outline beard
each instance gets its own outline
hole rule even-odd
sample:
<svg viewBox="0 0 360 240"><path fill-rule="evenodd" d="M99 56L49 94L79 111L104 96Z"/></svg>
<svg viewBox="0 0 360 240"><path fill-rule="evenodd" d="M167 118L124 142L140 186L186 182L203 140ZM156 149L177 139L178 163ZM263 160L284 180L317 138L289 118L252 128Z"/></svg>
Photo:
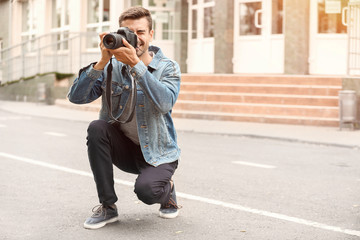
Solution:
<svg viewBox="0 0 360 240"><path fill-rule="evenodd" d="M146 42L144 42L140 40L139 39L140 44L138 44L138 47L136 49L136 53L138 57L141 57L147 50L145 43ZM143 49L140 48L143 47Z"/></svg>

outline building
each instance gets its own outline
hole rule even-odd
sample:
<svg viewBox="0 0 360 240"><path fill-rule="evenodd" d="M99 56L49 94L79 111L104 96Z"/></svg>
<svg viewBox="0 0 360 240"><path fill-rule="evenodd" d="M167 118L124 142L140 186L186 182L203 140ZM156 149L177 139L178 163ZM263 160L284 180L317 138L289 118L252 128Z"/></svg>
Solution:
<svg viewBox="0 0 360 240"><path fill-rule="evenodd" d="M336 126L341 122L342 114L339 110L339 94L339 90L355 90L358 99L360 95L360 6L360 0L74 0L0 0L0 81L4 83L51 72L66 73L77 73L80 68L98 60L100 56L98 47L99 39L98 34L105 31L116 31L118 27L118 18L122 11L131 6L142 5L153 13L155 35L153 44L160 46L165 54L178 62L183 73L181 93L173 114L178 117L267 122Z"/></svg>
<svg viewBox="0 0 360 240"><path fill-rule="evenodd" d="M139 0L0 0L1 25L0 36L0 46L2 50L2 81L12 80L41 72L52 71L76 72L79 67L98 58L98 33L105 31L116 31L118 27L118 17L123 10L133 5L142 5L152 12L154 19L155 39L153 44L161 46L166 54L180 63L182 71L190 73L251 73L356 75L360 75L359 42L359 32L354 41L355 49L350 49L349 21L352 21L353 29L359 28L359 4L352 0L350 4L357 5L356 9L349 11L349 0ZM350 72L350 55L354 50L353 67Z"/></svg>

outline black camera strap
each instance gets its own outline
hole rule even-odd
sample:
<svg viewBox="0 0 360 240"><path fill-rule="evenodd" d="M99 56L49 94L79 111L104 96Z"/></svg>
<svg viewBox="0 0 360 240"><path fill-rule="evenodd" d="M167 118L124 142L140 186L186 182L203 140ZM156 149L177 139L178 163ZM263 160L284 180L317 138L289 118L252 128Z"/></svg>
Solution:
<svg viewBox="0 0 360 240"><path fill-rule="evenodd" d="M137 90L136 83L134 79L135 78L131 78L131 86L129 96L127 101L120 116L117 119L113 117L112 110L112 96L111 98L112 92L112 72L113 68L112 64L112 60L111 58L107 70L106 86L106 90L105 92L108 110L108 114L111 120L112 120L119 123L126 123L131 121L134 115L136 102ZM121 100L121 96L120 94L120 98Z"/></svg>

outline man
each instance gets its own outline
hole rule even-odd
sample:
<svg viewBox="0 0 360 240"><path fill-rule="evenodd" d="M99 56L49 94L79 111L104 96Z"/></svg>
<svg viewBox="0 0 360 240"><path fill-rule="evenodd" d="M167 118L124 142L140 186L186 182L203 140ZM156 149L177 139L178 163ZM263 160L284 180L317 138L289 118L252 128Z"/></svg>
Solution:
<svg viewBox="0 0 360 240"><path fill-rule="evenodd" d="M138 41L136 49L123 39L124 47L111 50L105 47L102 40L106 33L100 34L101 59L96 63L90 65L80 70L78 78L74 82L68 95L70 101L77 104L89 103L102 95L102 106L99 119L90 123L87 136L88 156L91 168L93 172L99 199L101 204L84 223L84 228L96 229L104 226L108 223L117 221L118 215L115 203L118 199L115 193L113 175L113 165L126 172L137 174L134 191L140 200L149 205L157 203L161 204L159 209L160 217L167 218L175 218L178 214L178 208L172 176L177 168L180 150L177 144L177 138L171 115L172 108L176 101L180 88L180 70L177 63L165 57L158 47L148 45L153 40L152 19L149 11L141 7L132 7L121 14L119 22L120 27L127 27L137 35ZM132 87L131 82L135 80L137 88L135 111L130 122L120 124L111 120L106 103L106 81L109 62L111 58L113 67L112 74L112 113L115 119L121 115L129 98Z"/></svg>

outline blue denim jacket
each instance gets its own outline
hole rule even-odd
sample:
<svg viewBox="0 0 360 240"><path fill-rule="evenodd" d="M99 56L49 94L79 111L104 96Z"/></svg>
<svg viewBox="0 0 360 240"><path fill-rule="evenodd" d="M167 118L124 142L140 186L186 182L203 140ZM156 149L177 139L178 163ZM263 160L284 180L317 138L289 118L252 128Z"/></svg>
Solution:
<svg viewBox="0 0 360 240"><path fill-rule="evenodd" d="M180 149L177 143L177 136L171 116L171 111L179 95L181 74L180 69L177 63L164 56L160 48L154 46L150 46L149 51L156 53L147 68L142 61L141 61L132 68L118 61L114 57L112 60L113 69L112 74L112 113L115 118L119 117L128 99L129 93L131 87L131 77L134 78L137 84L137 98L135 110L140 144L141 149L144 157L147 162L155 167L161 164L173 162L179 159L180 155ZM108 116L108 109L106 103L105 95L107 71L108 64L103 71L93 70L93 63L87 67L80 70L79 75L75 80L69 92L68 97L72 103L81 104L89 103L102 96L102 104L99 116L100 119L111 122Z"/></svg>

